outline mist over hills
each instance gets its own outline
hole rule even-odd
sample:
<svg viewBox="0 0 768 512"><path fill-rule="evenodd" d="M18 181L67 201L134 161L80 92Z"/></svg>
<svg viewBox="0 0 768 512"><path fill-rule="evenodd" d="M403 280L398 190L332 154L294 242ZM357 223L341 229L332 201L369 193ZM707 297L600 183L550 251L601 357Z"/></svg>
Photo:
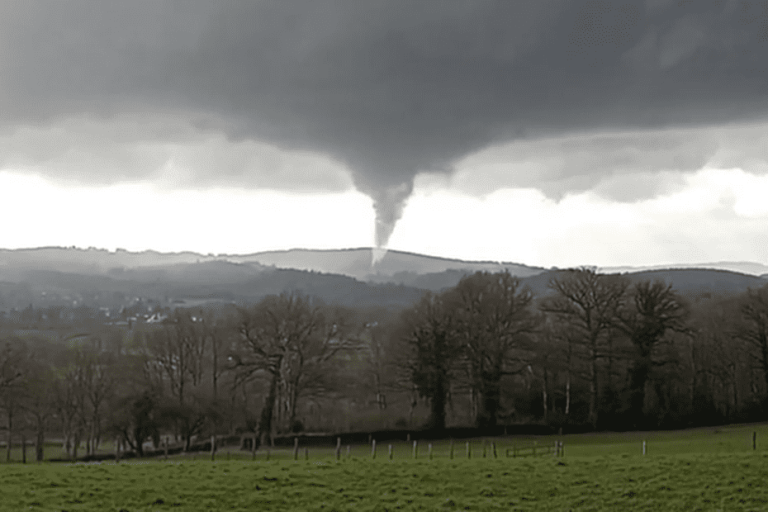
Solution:
<svg viewBox="0 0 768 512"><path fill-rule="evenodd" d="M374 249L369 248L357 248L337 250L319 250L299 249L263 252L245 256L225 256L229 261L252 262L284 268L291 268L347 275L363 281L390 282L394 276L396 281L405 284L410 280L426 274L436 274L452 270L489 271L494 272L506 269L518 277L525 277L541 273L545 269L507 262L469 261L431 256L393 250L387 250L373 266Z"/></svg>
<svg viewBox="0 0 768 512"><path fill-rule="evenodd" d="M175 253L114 251L87 249L49 247L33 249L0 250L0 309L5 310L54 305L105 307L119 307L141 298L152 300L164 306L194 305L209 302L250 303L270 294L296 290L316 296L328 302L351 306L405 306L417 300L425 290L438 291L455 285L464 275L478 271L509 271L537 294L547 293L547 284L557 270L505 262L476 262L430 256L392 250L388 251L372 266L373 250L368 248L337 250L317 250L301 249L263 252L247 255L206 255L189 252ZM642 279L660 279L672 284L681 293L691 296L739 293L768 283L765 278L755 275L768 267L755 263L717 263L696 268L636 269L629 267L603 268L603 273L618 270L634 281Z"/></svg>

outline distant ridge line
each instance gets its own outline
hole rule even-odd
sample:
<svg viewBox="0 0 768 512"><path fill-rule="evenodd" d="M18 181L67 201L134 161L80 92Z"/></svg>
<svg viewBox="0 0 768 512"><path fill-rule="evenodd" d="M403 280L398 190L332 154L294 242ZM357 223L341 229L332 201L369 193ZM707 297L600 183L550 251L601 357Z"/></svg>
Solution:
<svg viewBox="0 0 768 512"><path fill-rule="evenodd" d="M388 249L385 251L399 254L444 261L475 264L485 264L508 265L530 266L532 268L542 268L509 261L481 260L469 260L418 253L396 249ZM293 252L322 252L326 253L335 252L345 252L368 251L372 252L375 248L371 247L358 247L356 248L328 249L295 248L283 250L271 250L245 254L221 254L218 256L227 257L245 257L269 254L285 254Z"/></svg>
<svg viewBox="0 0 768 512"><path fill-rule="evenodd" d="M41 246L10 249L0 247L0 253L10 256L14 254L54 253L71 254L73 264L78 254L104 257L100 264L112 264L108 260L122 256L138 261L144 256L156 259L158 264L167 264L171 261L161 261L167 258L185 260L189 262L224 261L235 263L252 263L261 257L303 254L360 254L371 255L375 248L371 247L357 247L333 249L315 249L300 247L296 248L268 250L242 254L228 253L202 253L189 250L164 252L153 249L134 251L122 248L110 249L93 247L61 246ZM656 265L622 266L605 266L589 265L604 273L633 273L653 271L696 269L725 271L754 276L768 276L768 265L759 262L739 261L731 262L721 261L709 263L672 263ZM579 265L551 267L536 266L508 261L490 260L472 260L412 252L396 249L387 249L387 254L449 264L469 268L478 266L497 267L517 267L531 271L540 271L557 270L580 267ZM7 263L0 258L0 265ZM282 268L291 268L277 264Z"/></svg>

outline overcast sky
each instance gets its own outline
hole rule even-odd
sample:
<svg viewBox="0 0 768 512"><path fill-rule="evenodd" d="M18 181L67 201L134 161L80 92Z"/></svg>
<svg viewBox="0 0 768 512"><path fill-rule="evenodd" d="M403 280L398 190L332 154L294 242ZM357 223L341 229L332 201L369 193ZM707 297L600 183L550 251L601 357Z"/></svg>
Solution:
<svg viewBox="0 0 768 512"><path fill-rule="evenodd" d="M457 258L510 261L544 266L597 265L643 265L727 260L768 262L768 0L374 0L208 1L4 0L0 8L0 247L70 246L245 254L270 249L380 246Z"/></svg>

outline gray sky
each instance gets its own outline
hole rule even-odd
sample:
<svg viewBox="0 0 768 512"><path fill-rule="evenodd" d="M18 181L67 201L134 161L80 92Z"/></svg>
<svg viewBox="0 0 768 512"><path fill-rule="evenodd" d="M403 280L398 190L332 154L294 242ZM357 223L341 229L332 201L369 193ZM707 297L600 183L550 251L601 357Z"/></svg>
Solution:
<svg viewBox="0 0 768 512"><path fill-rule="evenodd" d="M5 0L0 7L0 168L19 176L38 176L57 187L108 187L120 184L149 184L163 191L236 189L295 195L344 194L353 188L369 197L376 212L376 244L387 245L398 218L417 202L419 180L460 196L486 201L495 191L534 190L549 210L580 194L609 203L619 208L681 193L708 166L760 180L768 173L768 0L569 0L501 1L411 0L171 1L133 0L129 2ZM765 259L765 253L755 254L744 241L744 259ZM711 240L692 237L704 252ZM659 249L654 257L677 254Z"/></svg>

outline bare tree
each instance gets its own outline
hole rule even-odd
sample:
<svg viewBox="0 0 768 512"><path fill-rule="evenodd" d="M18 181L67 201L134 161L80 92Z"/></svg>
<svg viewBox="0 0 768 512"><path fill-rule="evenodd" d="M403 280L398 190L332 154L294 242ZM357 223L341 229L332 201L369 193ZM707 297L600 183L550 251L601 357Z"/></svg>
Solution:
<svg viewBox="0 0 768 512"><path fill-rule="evenodd" d="M268 388L259 423L259 435L263 443L273 436L275 409L281 387L284 395L282 403L288 414L289 426L295 420L297 404L304 390L321 385L323 369L339 351L349 347L352 338L348 314L341 308L329 308L317 300L299 293L284 293L278 296L268 296L249 310L241 310L238 328L240 339L240 349L231 356L243 380L265 374L268 379Z"/></svg>
<svg viewBox="0 0 768 512"><path fill-rule="evenodd" d="M207 350L210 337L202 317L193 316L187 311L177 310L163 323L162 327L146 334L143 349L150 371L154 370L160 378L158 382L167 384L172 401L158 399L158 405L163 414L173 421L184 441L185 450L189 449L193 437L201 432L212 413L213 403L205 383L205 377L207 373Z"/></svg>
<svg viewBox="0 0 768 512"><path fill-rule="evenodd" d="M43 461L46 432L50 429L55 411L55 405L52 392L55 384L55 373L49 364L35 362L32 366L24 387L25 395L22 405L24 411L30 419L29 423L34 432L36 460L39 462Z"/></svg>
<svg viewBox="0 0 768 512"><path fill-rule="evenodd" d="M98 445L101 433L102 407L110 395L114 383L111 368L96 345L81 345L67 350L65 363L59 368L60 377L55 384L56 406L64 435L66 454L76 459L80 444L85 436L88 454L93 453Z"/></svg>
<svg viewBox="0 0 768 512"><path fill-rule="evenodd" d="M24 387L25 374L26 346L20 339L6 339L4 345L0 351L0 408L5 412L6 420L7 442L6 461L10 460L12 443L15 425L14 420L18 414L21 400L20 393Z"/></svg>
<svg viewBox="0 0 768 512"><path fill-rule="evenodd" d="M521 289L520 281L507 272L492 274L485 272L478 272L471 276L464 277L446 296L446 301L450 302L455 321L456 333L463 347L463 353L473 398L477 397L479 405L476 420L479 426L492 426L496 424L501 404L501 381L504 376L518 375L525 370L532 356L530 342L541 320L532 310L532 295L529 289Z"/></svg>
<svg viewBox="0 0 768 512"><path fill-rule="evenodd" d="M741 299L740 308L740 317L735 332L735 336L746 343L748 347L748 352L754 362L754 366L762 375L764 386L764 392L768 392L768 285L758 289L749 289L745 296Z"/></svg>
<svg viewBox="0 0 768 512"><path fill-rule="evenodd" d="M717 401L724 402L722 408L726 417L731 421L736 420L744 407L754 403L760 398L751 394L750 385L752 374L754 353L748 342L738 336L740 331L742 300L728 299L723 298L701 304L693 305L691 323L696 335L688 337L684 352L688 355L686 369L688 379L688 400L691 413L697 413L694 406L701 398L702 392L701 387L709 388L719 387L721 391ZM713 379L718 382L713 387L704 380Z"/></svg>
<svg viewBox="0 0 768 512"><path fill-rule="evenodd" d="M161 328L145 334L143 349L146 356L164 376L164 380L168 384L170 393L175 397L179 404L185 404L185 393L189 386L195 387L202 382L204 370L204 358L206 346L206 338L189 313L177 309L163 324Z"/></svg>
<svg viewBox="0 0 768 512"><path fill-rule="evenodd" d="M685 323L689 313L684 303L671 287L660 281L651 282L646 280L635 283L631 290L632 304L620 313L620 327L626 333L635 349L632 359L632 366L630 370L630 409L634 417L635 427L643 420L646 391L646 385L653 376L653 370L670 362L669 358L660 353L659 348L664 341L666 332L690 332Z"/></svg>
<svg viewBox="0 0 768 512"><path fill-rule="evenodd" d="M381 308L366 310L362 316L361 323L362 327L360 335L360 350L359 355L363 364L361 378L369 385L365 388L373 394L373 399L368 403L375 403L380 410L384 410L388 408L387 391L400 391L402 387L398 385L396 371L397 342L395 343L397 337L396 326L401 319L397 313ZM410 380L406 378L407 388L410 389Z"/></svg>
<svg viewBox="0 0 768 512"><path fill-rule="evenodd" d="M540 327L538 334L535 353L535 358L531 361L532 372L540 375L542 384L542 401L543 419L547 423L551 411L555 411L556 396L562 396L564 400L562 413L567 417L570 412L571 391L570 384L572 365L572 348L567 331L563 326L555 322L552 316L547 316ZM557 391L555 387L559 384L560 380L564 380L562 391Z"/></svg>
<svg viewBox="0 0 768 512"><path fill-rule="evenodd" d="M210 347L210 357L209 361L211 382L211 390L214 403L217 402L219 382L223 374L227 372L228 368L226 361L227 350L231 344L231 329L225 318L216 315L210 311L200 311L198 315L193 319L199 327L202 338L201 345Z"/></svg>
<svg viewBox="0 0 768 512"><path fill-rule="evenodd" d="M300 398L308 393L319 395L330 392L333 385L332 372L330 366L340 352L358 348L358 331L350 311L338 306L327 306L317 301L316 317L317 327L312 334L303 338L298 338L290 345L289 356L285 361L283 380L287 392L288 425L291 429L296 421L297 409Z"/></svg>
<svg viewBox="0 0 768 512"><path fill-rule="evenodd" d="M87 451L89 455L94 453L101 442L103 410L106 403L112 396L115 384L115 377L114 372L115 362L112 355L102 350L100 339L91 339L88 343L74 350L74 366L70 371L70 377L75 379L74 385L79 396L80 415L85 426L87 438Z"/></svg>
<svg viewBox="0 0 768 512"><path fill-rule="evenodd" d="M611 328L615 326L618 318L618 313L624 305L628 282L625 278L600 274L589 268L563 270L555 277L551 279L548 286L555 294L544 301L542 310L554 315L568 326L570 339L581 349L579 354L587 363L587 380L589 384L589 407L588 420L594 429L598 423L600 387L600 362L606 355L608 338Z"/></svg>
<svg viewBox="0 0 768 512"><path fill-rule="evenodd" d="M452 312L445 303L443 296L427 292L416 305L402 313L401 366L420 395L430 401L430 418L428 427L437 431L444 431L446 420L446 405L450 384L454 377L462 350L461 344L456 332Z"/></svg>

